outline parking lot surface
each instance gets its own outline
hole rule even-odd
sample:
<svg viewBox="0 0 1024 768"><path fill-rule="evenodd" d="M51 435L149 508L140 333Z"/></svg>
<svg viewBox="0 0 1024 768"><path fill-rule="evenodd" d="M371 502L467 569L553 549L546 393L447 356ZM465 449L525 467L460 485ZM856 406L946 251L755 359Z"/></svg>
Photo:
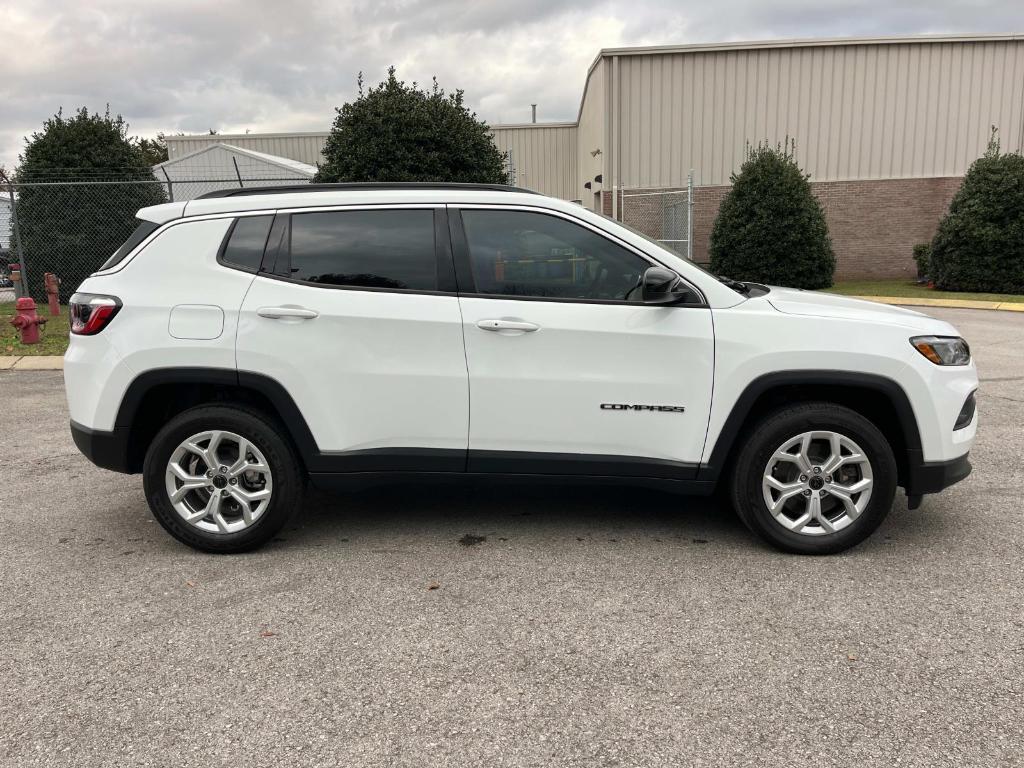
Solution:
<svg viewBox="0 0 1024 768"><path fill-rule="evenodd" d="M70 440L60 372L0 372L3 407L0 461L0 765L647 766L692 765L997 766L1024 765L1024 530L1021 501L1024 478L1024 314L960 310L930 310L955 323L972 345L982 381L979 399L981 426L970 478L909 512L901 494L888 520L869 541L842 556L803 558L778 553L755 541L734 518L711 503L649 490L466 485L377 488L342 497L314 496L292 526L263 551L241 556L200 555L173 541L149 516L139 479L100 471L80 456Z"/></svg>

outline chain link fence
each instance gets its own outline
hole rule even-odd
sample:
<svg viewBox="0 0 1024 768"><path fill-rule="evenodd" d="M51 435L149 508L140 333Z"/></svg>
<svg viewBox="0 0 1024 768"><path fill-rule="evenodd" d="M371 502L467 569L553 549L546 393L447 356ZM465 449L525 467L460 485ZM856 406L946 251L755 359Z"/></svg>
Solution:
<svg viewBox="0 0 1024 768"><path fill-rule="evenodd" d="M11 279L10 264L18 259L17 252L12 248L13 234L13 207L11 199L11 191L0 185L0 305L14 300L14 288Z"/></svg>
<svg viewBox="0 0 1024 768"><path fill-rule="evenodd" d="M284 186L310 183L309 177L280 175L256 178L224 175L210 178L173 178L123 181L73 180L17 182L0 185L0 305L15 299L15 286L11 284L11 265L18 264L22 267L21 289L38 302L45 301L44 275L51 272L60 280L60 303L64 304L77 287L115 252L137 226L136 213L140 208L161 203L187 201L212 191L260 186Z"/></svg>
<svg viewBox="0 0 1024 768"><path fill-rule="evenodd" d="M628 226L654 239L692 261L693 253L693 177L691 172L686 189L651 189L619 188L619 219Z"/></svg>

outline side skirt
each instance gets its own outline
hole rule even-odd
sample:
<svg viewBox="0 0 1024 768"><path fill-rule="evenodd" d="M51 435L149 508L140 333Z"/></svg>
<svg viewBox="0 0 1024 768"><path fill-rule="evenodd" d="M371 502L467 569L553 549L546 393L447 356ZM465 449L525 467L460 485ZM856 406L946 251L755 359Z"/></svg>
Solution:
<svg viewBox="0 0 1024 768"><path fill-rule="evenodd" d="M340 474L368 472L446 472L497 475L564 476L642 478L678 481L696 481L699 468L698 464L634 456L578 454L573 453L493 451L419 448L387 448L336 452L318 452L309 463L310 474Z"/></svg>
<svg viewBox="0 0 1024 768"><path fill-rule="evenodd" d="M384 472L310 473L310 482L318 489L329 492L346 492L385 485L404 485L415 484L438 485L456 485L477 482L518 485L559 485L568 486L593 485L648 488L686 495L709 496L714 492L715 484L709 481L685 480L632 476L530 474L516 473L382 471Z"/></svg>

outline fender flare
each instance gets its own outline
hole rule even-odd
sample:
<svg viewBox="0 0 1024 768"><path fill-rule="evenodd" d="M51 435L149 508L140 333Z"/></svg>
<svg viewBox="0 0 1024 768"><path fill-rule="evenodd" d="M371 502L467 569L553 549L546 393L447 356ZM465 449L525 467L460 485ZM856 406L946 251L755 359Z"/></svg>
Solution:
<svg viewBox="0 0 1024 768"><path fill-rule="evenodd" d="M902 386L892 379L876 374L867 373L809 369L781 371L764 374L748 384L734 404L716 440L707 462L700 467L699 480L715 480L721 474L743 426L758 398L775 388L798 385L827 385L869 390L880 393L887 398L895 410L908 454L917 455L921 454L921 440L917 421L910 400Z"/></svg>
<svg viewBox="0 0 1024 768"><path fill-rule="evenodd" d="M266 398L274 408L294 442L304 462L315 462L319 454L319 449L304 417L293 399L282 384L270 377L260 374L232 369L200 367L174 367L149 370L136 377L128 387L122 399L115 421L115 430L131 430L143 399L154 387L170 384L202 384L247 389L257 392Z"/></svg>

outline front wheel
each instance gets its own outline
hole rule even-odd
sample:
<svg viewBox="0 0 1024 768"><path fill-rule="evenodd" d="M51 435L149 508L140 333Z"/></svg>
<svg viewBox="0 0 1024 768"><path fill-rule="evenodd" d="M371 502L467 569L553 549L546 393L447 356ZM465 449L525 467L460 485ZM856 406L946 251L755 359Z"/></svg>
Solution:
<svg viewBox="0 0 1024 768"><path fill-rule="evenodd" d="M831 403L807 403L779 409L757 424L736 458L731 485L733 504L740 518L752 531L782 550L802 554L829 554L842 551L862 542L879 526L891 509L897 482L897 469L891 446L873 423L850 409Z"/></svg>
<svg viewBox="0 0 1024 768"><path fill-rule="evenodd" d="M158 522L176 539L198 550L221 553L241 552L259 547L276 534L302 503L303 481L300 464L290 444L263 413L240 406L201 406L186 411L173 418L154 438L147 453L143 469L145 492L151 509Z"/></svg>

